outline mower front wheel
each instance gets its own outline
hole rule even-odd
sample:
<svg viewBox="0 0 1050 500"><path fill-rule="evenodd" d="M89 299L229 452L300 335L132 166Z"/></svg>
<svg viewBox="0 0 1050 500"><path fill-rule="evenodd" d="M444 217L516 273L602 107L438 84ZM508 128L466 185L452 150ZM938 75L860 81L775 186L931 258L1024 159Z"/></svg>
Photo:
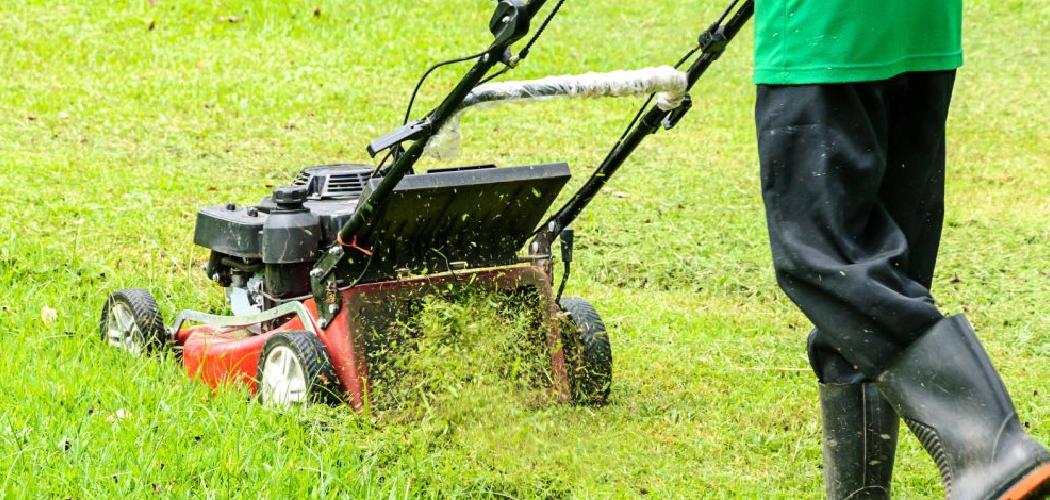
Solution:
<svg viewBox="0 0 1050 500"><path fill-rule="evenodd" d="M125 350L135 355L139 355L153 352L165 347L167 334L156 301L150 293L143 289L134 288L115 291L108 298L102 310L100 320L100 338L109 345Z"/></svg>
<svg viewBox="0 0 1050 500"><path fill-rule="evenodd" d="M603 321L593 305L583 299L566 297L560 301L560 306L567 315L566 321L562 323L562 344L573 403L599 406L605 404L609 398L612 379L612 353L610 341Z"/></svg>
<svg viewBox="0 0 1050 500"><path fill-rule="evenodd" d="M326 348L323 343L315 334L305 331L293 331L277 334L267 340L260 355L257 371L257 394L262 405L286 408L294 406L334 402L338 400L339 390L338 379Z"/></svg>

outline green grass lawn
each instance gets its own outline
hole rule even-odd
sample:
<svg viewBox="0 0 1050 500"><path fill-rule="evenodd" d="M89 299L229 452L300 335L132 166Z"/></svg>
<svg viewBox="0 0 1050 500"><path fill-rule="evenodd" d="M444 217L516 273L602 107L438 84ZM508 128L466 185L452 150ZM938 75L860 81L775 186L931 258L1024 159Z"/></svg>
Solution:
<svg viewBox="0 0 1050 500"><path fill-rule="evenodd" d="M198 269L208 255L191 243L196 208L227 201L254 202L307 165L366 161L365 144L398 124L412 86L427 65L486 47L490 1L232 0L216 2L124 0L0 1L0 498L530 498L822 499L817 390L802 349L809 325L774 285L761 205L753 127L749 29L697 87L695 111L674 131L652 137L577 223L576 271L568 292L594 301L611 330L616 363L611 405L603 408L493 404L483 410L397 422L359 418L348 408L312 408L287 415L261 407L233 388L216 392L184 377L174 358L134 359L104 347L97 337L98 312L108 292L122 287L148 287L169 319L183 308L222 310L223 295ZM967 1L966 66L961 70L950 125L947 227L934 291L946 313L968 313L1012 390L1021 417L1040 440L1050 443L1050 224L1050 3L1036 0ZM725 6L719 1L569 2L514 79L673 63ZM473 113L464 120L464 164L569 161L578 185L623 129L637 101L551 103ZM894 484L897 499L934 499L942 496L935 468L912 436L902 438ZM419 111L435 104L463 69L442 69L424 86Z"/></svg>

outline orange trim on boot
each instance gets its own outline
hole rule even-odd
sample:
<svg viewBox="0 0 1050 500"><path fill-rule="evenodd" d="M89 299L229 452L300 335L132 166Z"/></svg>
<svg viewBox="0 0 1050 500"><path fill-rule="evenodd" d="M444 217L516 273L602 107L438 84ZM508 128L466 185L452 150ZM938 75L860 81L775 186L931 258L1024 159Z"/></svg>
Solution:
<svg viewBox="0 0 1050 500"><path fill-rule="evenodd" d="M1028 474L1012 487L1009 491L999 498L999 500L1041 500L1050 497L1050 465L1045 465Z"/></svg>

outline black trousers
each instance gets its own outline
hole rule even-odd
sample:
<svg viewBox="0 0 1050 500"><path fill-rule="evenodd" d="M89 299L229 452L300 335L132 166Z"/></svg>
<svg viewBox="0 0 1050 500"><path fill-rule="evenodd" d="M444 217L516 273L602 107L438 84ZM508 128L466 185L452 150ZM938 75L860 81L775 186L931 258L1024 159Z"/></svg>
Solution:
<svg viewBox="0 0 1050 500"><path fill-rule="evenodd" d="M757 87L756 118L762 187L775 271L779 285L816 327L809 341L809 357L820 380L829 383L853 383L876 377L893 358L942 317L930 292L942 228L945 151L944 131L955 78L955 71L905 73L885 81L839 84L797 85L761 85Z"/></svg>

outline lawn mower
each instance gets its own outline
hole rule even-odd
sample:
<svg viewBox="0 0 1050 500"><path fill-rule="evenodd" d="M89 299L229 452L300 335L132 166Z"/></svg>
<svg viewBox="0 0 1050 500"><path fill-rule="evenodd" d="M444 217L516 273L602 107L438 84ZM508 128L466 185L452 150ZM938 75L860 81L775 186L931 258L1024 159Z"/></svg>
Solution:
<svg viewBox="0 0 1050 500"><path fill-rule="evenodd" d="M366 149L378 166L341 164L309 167L299 172L292 185L279 187L257 204L208 206L198 212L193 243L211 252L205 269L209 279L226 289L231 317L185 310L167 327L150 292L138 288L114 291L103 306L100 327L103 342L139 354L173 347L189 375L214 386L232 382L244 383L261 402L278 406L333 401L345 401L360 411L368 406L370 375L377 345L399 325L395 318L410 312L423 297L469 287L496 291L535 304L537 323L550 356L551 391L559 400L593 404L606 403L613 378L610 340L597 310L583 299L561 297L571 269L574 234L570 225L647 135L675 127L693 105L688 92L753 14L753 0L734 1L675 67L551 77L527 82L491 82L520 63L565 1L557 2L522 50L514 54L511 46L525 38L546 0L499 0L489 25L495 41L481 53L436 64L425 73L415 91L435 68L471 60L474 64L438 106L421 119L409 122L414 93L403 126L373 141ZM452 158L459 144L459 118L467 109L509 102L574 97L592 98L648 95L646 102L592 176L563 206L544 219L571 174L565 163L501 167L486 165L433 169L417 174L412 167L424 155ZM554 287L555 241L564 267L560 286Z"/></svg>

